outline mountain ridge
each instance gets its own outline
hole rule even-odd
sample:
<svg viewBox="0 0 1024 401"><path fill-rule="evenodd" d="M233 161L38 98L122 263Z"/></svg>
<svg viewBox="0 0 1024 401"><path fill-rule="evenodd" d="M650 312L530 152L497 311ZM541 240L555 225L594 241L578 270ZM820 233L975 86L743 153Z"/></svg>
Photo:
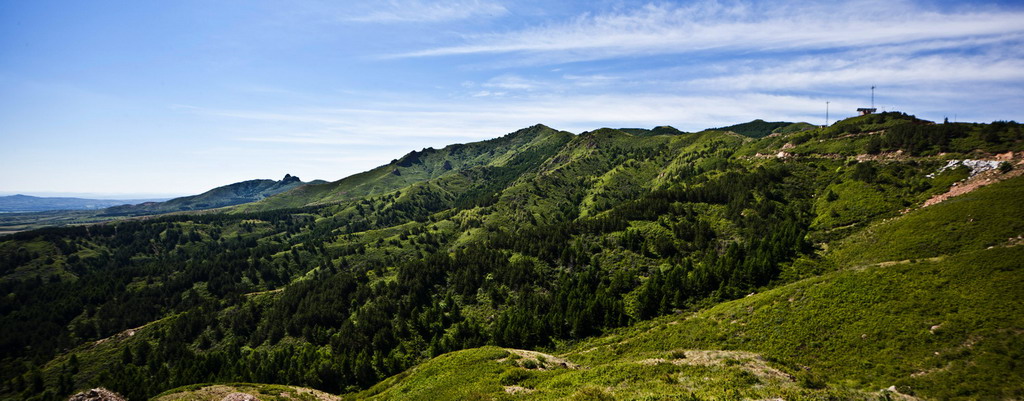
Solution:
<svg viewBox="0 0 1024 401"><path fill-rule="evenodd" d="M244 181L217 187L200 194L168 199L129 204L124 201L112 201L101 208L82 210L48 210L44 211L0 214L0 234L7 234L44 227L83 224L93 224L125 219L172 213L194 213L252 202L305 186L325 183L321 180L315 180L308 183L303 182L297 177L286 174L282 180L257 179Z"/></svg>
<svg viewBox="0 0 1024 401"><path fill-rule="evenodd" d="M264 199L251 211L244 206L95 225L24 232L0 239L0 290L11 295L0 300L0 398L50 400L79 387L100 385L139 400L182 386L180 397L198 397L196 383L275 383L313 388L349 398L405 399L429 392L442 399L478 398L597 399L669 396L687 399L908 397L958 399L1019 394L1015 373L998 350L1014 348L1015 297L1022 278L1014 262L1022 232L1020 163L1024 134L1018 124L928 124L900 112L845 119L829 127L781 132L758 139L720 130L660 135L604 128L577 135L537 125L493 140L409 153L356 179L303 187ZM947 168L949 159L996 160L996 154L1011 156L990 174L995 183L923 209L916 207L970 176L966 168ZM964 383L949 392L940 383ZM973 351L957 346L972 340Z"/></svg>
<svg viewBox="0 0 1024 401"><path fill-rule="evenodd" d="M5 196L0 196L0 213L37 212L55 210L93 210L128 204L134 204L163 201L168 199L95 199L72 197L43 197L19 194Z"/></svg>
<svg viewBox="0 0 1024 401"><path fill-rule="evenodd" d="M299 207L342 202L362 197L388 193L420 181L436 179L475 167L501 167L508 161L511 153L539 146L546 140L562 141L571 133L554 130L540 123L494 139L464 144L453 144L440 149L427 148L420 151L412 151L388 164L329 183L306 187L298 191L237 208L238 212L262 211L285 207Z"/></svg>
<svg viewBox="0 0 1024 401"><path fill-rule="evenodd" d="M223 207L258 201L268 197L292 190L304 185L319 184L319 182L304 183L297 177L287 174L280 180L258 179L243 181L214 188L200 194L176 198L161 202L151 202L135 205L129 205L106 208L100 216L129 216L148 215L197 210L213 209Z"/></svg>

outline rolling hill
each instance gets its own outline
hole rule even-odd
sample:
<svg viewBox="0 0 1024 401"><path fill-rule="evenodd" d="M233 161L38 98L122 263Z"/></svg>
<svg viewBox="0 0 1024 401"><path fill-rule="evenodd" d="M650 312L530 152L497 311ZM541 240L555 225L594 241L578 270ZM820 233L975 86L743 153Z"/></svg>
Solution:
<svg viewBox="0 0 1024 401"><path fill-rule="evenodd" d="M17 194L19 195L0 196L0 213L36 212L56 210L93 210L122 205L149 202L157 202L165 200L144 199L134 200L89 199L69 197L40 197Z"/></svg>
<svg viewBox="0 0 1024 401"><path fill-rule="evenodd" d="M558 348L553 356L513 357L523 351L488 347L441 355L349 398L354 399L436 399L497 398L513 392L517 399L643 399L649 397L783 399L871 399L910 396L926 399L1014 399L1024 394L1024 371L1016 365L1022 356L1020 327L1024 324L1024 272L1017 261L1024 256L1020 233L1024 232L1024 206L1012 200L1024 193L1024 179L1017 178L945 203L877 224L824 256L823 266L802 266L806 269L819 268L828 272L709 308L661 317L596 338ZM949 241L942 232L955 232L971 241ZM946 240L942 246L924 248L917 245ZM878 244L890 245L884 252L876 252Z"/></svg>
<svg viewBox="0 0 1024 401"><path fill-rule="evenodd" d="M576 135L537 125L492 140L413 152L384 166L331 183L303 186L257 201L220 210L16 233L0 240L0 320L0 399L57 400L84 388L104 386L133 399L216 399L228 390L279 398L311 388L348 399L1001 399L1020 398L1021 271L1018 262L1024 237L1021 166L1024 132L1017 123L935 124L899 112L845 119L829 127L782 129L760 139L725 128L686 133L671 129L597 129ZM985 172L945 167L964 159L993 161Z"/></svg>
<svg viewBox="0 0 1024 401"><path fill-rule="evenodd" d="M319 180L308 183L303 182L297 177L286 174L284 178L278 181L266 179L248 180L215 188L201 194L171 199L163 202L150 202L133 205L127 205L105 208L99 216L128 216L151 215L175 212L212 209L254 202L307 185L315 185L325 183Z"/></svg>
<svg viewBox="0 0 1024 401"><path fill-rule="evenodd" d="M449 192L472 192L466 186L481 185L472 181L493 179L500 174L499 180L513 178L518 170L524 170L528 163L543 160L552 152L568 141L572 134L562 131L557 131L542 125L535 125L495 139L472 143L451 145L439 150L430 148L411 152L380 167L333 182L306 186L296 191L237 208L241 212L261 211L336 203L384 194L429 181L440 184Z"/></svg>
<svg viewBox="0 0 1024 401"><path fill-rule="evenodd" d="M96 206L78 210L52 210L16 213L0 213L0 234L5 234L47 227L99 223L135 217L181 212L188 212L214 209L258 201L268 197L308 185L324 184L323 180L315 180L307 183L287 173L281 181L265 179L249 180L215 188L198 195L189 196L157 201L141 201L134 203L130 201L98 201L94 205L91 200L71 201L75 204L87 204ZM20 197L15 200L25 200Z"/></svg>

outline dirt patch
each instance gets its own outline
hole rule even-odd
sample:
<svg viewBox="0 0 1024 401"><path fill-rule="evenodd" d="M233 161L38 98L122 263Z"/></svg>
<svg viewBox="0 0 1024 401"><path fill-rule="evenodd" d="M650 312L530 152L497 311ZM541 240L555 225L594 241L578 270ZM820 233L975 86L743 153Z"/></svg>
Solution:
<svg viewBox="0 0 1024 401"><path fill-rule="evenodd" d="M158 401L183 400L194 401L222 401L230 395L239 393L238 389L232 386L220 385L211 385L190 391L185 391L171 394L155 399Z"/></svg>
<svg viewBox="0 0 1024 401"><path fill-rule="evenodd" d="M1024 169L1017 167L1006 173L1001 173L998 169L990 170L980 173L966 180L956 183L945 193L934 196L926 201L921 207L927 207L970 192L982 187L1024 174ZM908 208L905 213L910 211Z"/></svg>
<svg viewBox="0 0 1024 401"><path fill-rule="evenodd" d="M125 330L109 337L97 340L94 342L93 346L99 345L111 340L120 341L134 336L137 332L150 325L158 321L154 321L145 324L141 326L134 328Z"/></svg>
<svg viewBox="0 0 1024 401"><path fill-rule="evenodd" d="M239 393L231 393L224 397L221 401L258 401L260 399L250 394L244 393Z"/></svg>
<svg viewBox="0 0 1024 401"><path fill-rule="evenodd" d="M341 401L339 397L313 389L298 387L278 385L243 384L218 384L207 386L194 390L169 394L159 398L154 399L154 401L256 401L261 400L261 396L265 398L301 401L310 399L303 394L312 395L317 401Z"/></svg>
<svg viewBox="0 0 1024 401"><path fill-rule="evenodd" d="M318 401L340 401L341 398L331 394L321 391L313 389L300 387L292 387L296 394L310 394L314 396Z"/></svg>
<svg viewBox="0 0 1024 401"><path fill-rule="evenodd" d="M891 386L888 388L880 390L879 394L888 399L910 401L919 401L922 399L906 394L902 393L897 390L896 386Z"/></svg>
<svg viewBox="0 0 1024 401"><path fill-rule="evenodd" d="M244 296L251 297L264 294L278 293L283 291L284 287L280 288L269 290L253 292L243 294Z"/></svg>
<svg viewBox="0 0 1024 401"><path fill-rule="evenodd" d="M885 261L876 263L860 265L853 266L848 269L852 270L864 270L868 268L877 267L889 267L893 266L918 262L935 262L943 260L946 257L942 256L935 257L914 259L910 259L891 261Z"/></svg>
<svg viewBox="0 0 1024 401"><path fill-rule="evenodd" d="M876 154L859 154L854 158L859 162L873 161L880 162L906 161L912 158L901 150L891 152L883 152Z"/></svg>
<svg viewBox="0 0 1024 401"><path fill-rule="evenodd" d="M671 363L677 365L710 366L735 366L752 373L760 378L778 381L793 381L794 379L791 375L768 365L764 358L758 354L750 352L740 351L708 350L687 350L671 352L675 355L682 353L686 357L664 358L654 358L637 361L641 364L650 365L665 363Z"/></svg>
<svg viewBox="0 0 1024 401"><path fill-rule="evenodd" d="M119 394L103 388L95 388L90 390L84 391L71 396L67 401L125 401L125 399Z"/></svg>
<svg viewBox="0 0 1024 401"><path fill-rule="evenodd" d="M504 386L504 391L509 394L526 394L531 393L535 390L519 386L512 385L514 386Z"/></svg>
<svg viewBox="0 0 1024 401"><path fill-rule="evenodd" d="M514 356L498 359L497 362L503 362L511 359L517 366L529 369L541 370L560 369L579 369L579 365L562 358L552 355L535 351L527 350L506 348L505 350Z"/></svg>

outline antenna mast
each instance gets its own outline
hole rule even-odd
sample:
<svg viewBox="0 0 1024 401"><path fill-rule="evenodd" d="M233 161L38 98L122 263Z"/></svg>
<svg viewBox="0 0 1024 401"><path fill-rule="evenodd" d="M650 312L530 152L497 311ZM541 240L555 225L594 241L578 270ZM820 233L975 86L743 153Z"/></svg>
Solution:
<svg viewBox="0 0 1024 401"><path fill-rule="evenodd" d="M825 124L826 128L828 126L829 118L829 101L826 101L826 119Z"/></svg>

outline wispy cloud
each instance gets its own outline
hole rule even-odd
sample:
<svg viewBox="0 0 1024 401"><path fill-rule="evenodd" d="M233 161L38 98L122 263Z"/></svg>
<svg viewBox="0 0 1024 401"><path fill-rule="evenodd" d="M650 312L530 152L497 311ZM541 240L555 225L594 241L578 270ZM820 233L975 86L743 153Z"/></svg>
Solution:
<svg viewBox="0 0 1024 401"><path fill-rule="evenodd" d="M1024 12L1002 10L950 13L922 9L909 2L854 1L841 3L793 3L780 6L742 2L706 1L688 5L651 4L624 12L581 15L568 21L500 33L467 35L464 43L404 53L396 57L416 57L511 53L541 53L557 57L543 59L551 62L608 58L650 54L674 54L721 49L730 50L781 51L858 47L943 41L1000 36L1024 37Z"/></svg>
<svg viewBox="0 0 1024 401"><path fill-rule="evenodd" d="M958 57L937 55L917 56L847 57L842 55L827 59L819 57L801 57L793 61L784 61L767 67L755 68L737 67L731 73L679 82L680 87L694 89L709 89L742 91L807 90L850 87L871 84L905 87L917 87L1016 82L1024 82L1024 59L1014 58L1000 58L984 54Z"/></svg>
<svg viewBox="0 0 1024 401"><path fill-rule="evenodd" d="M482 84L483 87L496 88L510 90L533 90L544 86L544 84L538 81L529 79L516 75L500 75L502 76L495 77Z"/></svg>
<svg viewBox="0 0 1024 401"><path fill-rule="evenodd" d="M195 109L197 113L224 118L243 133L235 136L237 141L294 144L351 145L371 145L409 150L416 146L444 146L454 138L470 141L490 138L537 123L576 132L604 127L651 126L658 124L673 124L681 128L695 130L720 125L725 121L759 118L800 119L806 116L805 110L816 110L818 101L799 96L744 94L735 96L610 94L606 95L564 95L544 94L512 99L508 98L491 101L473 99L445 102L421 102L398 105L382 103L379 108L298 109L274 112Z"/></svg>
<svg viewBox="0 0 1024 401"><path fill-rule="evenodd" d="M603 86L621 81L621 77L612 76L601 74L582 75L566 74L561 77L574 85L582 87Z"/></svg>
<svg viewBox="0 0 1024 401"><path fill-rule="evenodd" d="M481 16L497 16L505 14L508 10L497 2L486 0L456 0L440 1L418 0L392 0L385 2L371 2L374 9L358 15L351 16L345 19L350 21L383 23L404 22L438 22L458 20Z"/></svg>

